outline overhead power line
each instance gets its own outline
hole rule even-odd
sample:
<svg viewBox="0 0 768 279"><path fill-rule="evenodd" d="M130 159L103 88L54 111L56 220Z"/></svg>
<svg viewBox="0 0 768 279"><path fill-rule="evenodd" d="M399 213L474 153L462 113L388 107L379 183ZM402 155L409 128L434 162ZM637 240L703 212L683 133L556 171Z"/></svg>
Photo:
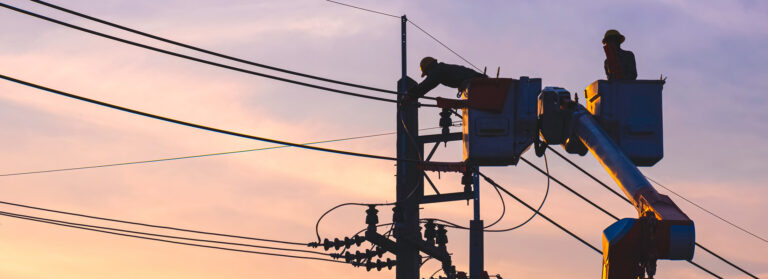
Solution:
<svg viewBox="0 0 768 279"><path fill-rule="evenodd" d="M566 189L570 192L577 196L581 199L615 220L620 220L617 216L613 214L608 211L582 195L567 185L563 183L559 180L553 177L534 164L524 158L520 159L530 166L535 169L540 173L548 176L559 185ZM705 248L704 248L707 252L738 269L748 274L749 273L727 260L721 257L715 253ZM691 260L685 260L693 265L710 274L716 277L723 278L715 274L699 265ZM697 247L704 247L697 243L696 243Z"/></svg>
<svg viewBox="0 0 768 279"><path fill-rule="evenodd" d="M64 224L81 227L85 227L97 229L142 235L190 241L239 246L262 249L276 250L288 252L294 252L315 254L325 256L330 256L330 254L326 253L300 249L294 249L259 245L255 245L236 242L230 242L196 238L185 237L162 234L151 233L132 230L128 230L110 227L92 225L45 218L19 214L4 211L0 211L0 214L18 216L35 219Z"/></svg>
<svg viewBox="0 0 768 279"><path fill-rule="evenodd" d="M424 29L418 25L414 23L411 19L407 19L407 21L423 33L439 44L446 49L471 66L479 71L483 71L480 69L468 60L458 53ZM402 18L399 16L393 15L391 14L369 9L364 8L343 3L330 0L326 0L326 1L345 6L365 11L395 18ZM31 1L37 1L33 0Z"/></svg>
<svg viewBox="0 0 768 279"><path fill-rule="evenodd" d="M594 250L602 255L602 251L593 246L589 243L582 239L577 236L552 220L539 212L538 213L539 215L551 223ZM535 210L535 209L520 199L515 196L510 192L488 177L482 173L478 173L488 182L497 187L531 210ZM717 278L723 278L716 274L691 260L688 260L688 262L705 272ZM559 183L556 179L550 176L552 180ZM542 171L536 167L540 172ZM543 174L550 175L542 172Z"/></svg>
<svg viewBox="0 0 768 279"><path fill-rule="evenodd" d="M396 18L401 18L398 16L382 12L364 8L358 6L354 6L349 4L339 2L330 0L326 0L327 2L331 2L337 4L353 8L369 12L382 15L391 17Z"/></svg>
<svg viewBox="0 0 768 279"><path fill-rule="evenodd" d="M0 2L0 6L8 9L14 11L41 19L64 26L94 35L113 40L138 47L173 56L209 65L244 73L263 77L285 82L322 90L352 96L393 103L397 103L397 100L390 99L367 95L316 85L257 72L245 69L190 56L175 52L154 47L109 35L71 24L67 23L48 17L12 6ZM436 107L435 105L425 104L421 104L421 106L430 107Z"/></svg>
<svg viewBox="0 0 768 279"><path fill-rule="evenodd" d="M750 231L722 217L690 200L658 182L655 180L647 176L645 176L648 180L661 187L678 197L722 221L764 242L768 242L765 238L761 237ZM605 188L610 191L615 195L627 202L631 204L631 203L627 198L610 187L585 170L551 147L548 146L548 149L554 152L561 158L580 171Z"/></svg>
<svg viewBox="0 0 768 279"><path fill-rule="evenodd" d="M0 211L0 215L8 217L32 221L66 227L96 232L121 236L155 241L175 244L198 247L222 250L255 254L280 257L300 259L321 261L339 263L344 263L346 262L322 258L273 253L239 249L208 245L184 242L144 236L117 232L73 225L40 219L36 217L29 217L21 215L5 213Z"/></svg>
<svg viewBox="0 0 768 279"><path fill-rule="evenodd" d="M587 246L598 253L602 255L602 251L564 227L540 212L535 208L531 206L513 194L484 174L480 172L479 175L483 177L486 181L502 191L529 209L535 212L540 216L563 231Z"/></svg>
<svg viewBox="0 0 768 279"><path fill-rule="evenodd" d="M263 64L221 53L205 49L156 35L141 31L112 22L94 17L44 1L36 0L31 1L60 11L83 18L146 37L178 46L218 57L246 64L254 66L294 75L326 82L375 91L393 94L398 94L398 92L394 91L341 81L336 80L298 72L268 65ZM339 4L344 4L336 2Z"/></svg>
<svg viewBox="0 0 768 279"><path fill-rule="evenodd" d="M644 176L649 180L655 184L665 189L676 196L682 199L714 217L745 233L746 233L757 239L762 241L768 243L768 242L765 238L761 237L750 231L720 216L709 210L690 200L667 187L653 179L647 176Z"/></svg>
<svg viewBox="0 0 768 279"><path fill-rule="evenodd" d="M251 237L238 235L218 233L197 230L187 229L169 226L157 225L111 218L101 217L65 211L39 207L28 205L4 201L0 201L1 204L35 210L48 212L72 216L98 220L146 227L192 233L215 236L242 239L247 240L267 242L300 246L307 246L308 242L303 243L299 242L288 241Z"/></svg>
<svg viewBox="0 0 768 279"><path fill-rule="evenodd" d="M418 25L413 22L412 20L408 19L408 22L425 34L441 45L448 50L465 62L467 63L477 70L481 72L483 71L466 59L451 48L422 28Z"/></svg>
<svg viewBox="0 0 768 279"><path fill-rule="evenodd" d="M566 158L561 154L555 150L551 148L548 149L553 151L570 164L610 191L632 205L630 201L620 194L612 189L606 184L598 179L590 173L585 170L570 160ZM704 250L713 256L734 268L751 277L756 279L759 278L749 272L707 248L697 242L695 242L696 247L698 247ZM618 217L610 213L601 207L600 207L581 195L577 193L570 188L553 178L556 182L592 205L610 216L618 221ZM540 172L543 173L541 169L531 163L526 161L528 164ZM697 266L696 264L689 260L687 261Z"/></svg>
<svg viewBox="0 0 768 279"><path fill-rule="evenodd" d="M25 175L60 172L79 170L92 169L110 167L130 165L153 163L179 160L186 159L200 158L207 157L259 151L292 147L292 146L281 145L279 146L275 146L260 148L223 152L173 157L168 158L134 161L128 162L114 163L64 168L31 171L10 173L0 174L0 177L18 176ZM303 143L301 145L312 145L325 143L338 142L359 139L376 137L396 134L396 132L390 132L386 133L383 133L352 137ZM420 129L420 131L438 129L442 127L432 127L428 128Z"/></svg>
<svg viewBox="0 0 768 279"><path fill-rule="evenodd" d="M0 78L4 79L41 90L67 97L114 109L146 117L181 125L203 130L239 137L271 143L296 147L312 150L359 157L384 160L397 161L399 159L392 157L367 154L305 145L296 143L273 139L250 135L211 127L161 116L124 107L119 106L88 98L45 87L40 85L24 81L0 74Z"/></svg>

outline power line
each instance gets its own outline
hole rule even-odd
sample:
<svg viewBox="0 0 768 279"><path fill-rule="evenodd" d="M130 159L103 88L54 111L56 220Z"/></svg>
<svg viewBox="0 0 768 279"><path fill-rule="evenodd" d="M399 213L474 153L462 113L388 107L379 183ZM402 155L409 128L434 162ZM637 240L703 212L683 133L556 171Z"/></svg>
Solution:
<svg viewBox="0 0 768 279"><path fill-rule="evenodd" d="M693 205L711 215L732 226L733 227L738 229L764 242L768 243L768 240L753 233L748 230L737 225L716 214L709 210L686 198L653 179L647 176L644 176L649 180L655 184L665 189L673 194L678 197Z"/></svg>
<svg viewBox="0 0 768 279"><path fill-rule="evenodd" d="M407 19L407 21L419 30L435 41L465 62L467 63L479 71L483 71L476 66L438 39L421 27L413 22L411 19ZM401 18L398 16L382 12L351 5L330 0L326 0L326 1L353 8L373 13L387 16L397 18ZM37 1L33 0L31 1Z"/></svg>
<svg viewBox="0 0 768 279"><path fill-rule="evenodd" d="M195 230L181 228L168 226L156 225L110 218L89 215L45 208L15 203L4 201L0 201L0 204L2 204L29 209L54 213L79 217L98 220L147 227L193 233L216 236L233 238L257 241L285 244L289 245L306 246L309 244L307 243L295 242L252 237L228 234L217 233Z"/></svg>
<svg viewBox="0 0 768 279"><path fill-rule="evenodd" d="M630 204L632 204L628 199L616 192L607 185L585 170L570 160L566 158L561 154L554 149L550 148L554 152L570 164L585 174L604 187L623 199ZM702 249L734 268L754 278L758 278L757 277L731 262L727 260L718 254L708 249L702 245L695 241L696 246ZM613 216L612 217L617 220L619 219ZM537 167L533 167L540 171ZM691 263L695 265L692 261Z"/></svg>
<svg viewBox="0 0 768 279"><path fill-rule="evenodd" d="M78 26L18 8L0 2L0 6L14 11L41 19L64 26L91 34L120 42L142 48L173 56L209 65L249 74L263 77L294 84L341 94L386 102L397 103L396 100L389 99L345 91L317 85L275 76L223 64L162 49L120 38L102 33ZM422 106L433 107L436 105L422 104Z"/></svg>
<svg viewBox="0 0 768 279"><path fill-rule="evenodd" d="M545 203L547 199L550 188L550 179L548 175L547 177L547 184L545 193L544 197L537 210L526 220L522 223L516 226L505 229L497 230L488 230L486 231L493 232L502 232L511 231L519 228L525 225L531 221L540 211ZM546 170L546 173L549 174L548 161L546 155L547 154L544 154L544 158ZM498 192L498 187L497 189L495 185L494 186L497 190Z"/></svg>
<svg viewBox="0 0 768 279"><path fill-rule="evenodd" d="M12 215L58 223L82 227L87 227L97 229L115 231L126 233L136 234L157 237L176 239L189 241L202 242L249 247L254 248L276 250L290 252L308 253L326 256L330 256L330 254L308 250L284 248L279 247L256 245L234 242L216 241L214 240L184 237L169 235L152 233L130 230L101 226L92 225L45 218L8 212L4 211L0 211L0 213L8 216Z"/></svg>
<svg viewBox="0 0 768 279"><path fill-rule="evenodd" d="M535 169L539 172L550 177L554 181L561 186L602 212L615 220L619 220L619 218L613 214L601 207L568 186L561 182L557 179L546 173L537 166L524 158L520 158L527 164ZM716 277L721 278L721 277L705 269L691 260L685 260L697 267ZM719 258L725 262L730 264L735 267L744 271L726 260L706 249L705 249L713 255ZM700 247L702 247L697 243L695 244Z"/></svg>
<svg viewBox="0 0 768 279"><path fill-rule="evenodd" d="M598 249L589 243L577 236L573 233L563 227L550 219L544 215L542 213L538 212L539 215L562 230L602 255L602 251ZM482 173L478 173L488 182L497 187L531 210L537 211L535 209L508 191L491 179ZM690 260L687 261L700 269L717 278L723 278L718 275L707 269ZM557 182L553 177L552 179Z"/></svg>
<svg viewBox="0 0 768 279"><path fill-rule="evenodd" d="M397 204L395 203L343 203L333 207L322 214L318 219L315 226L316 234L318 242L321 242L322 240L319 233L319 225L321 221L326 215L335 210L341 207L353 205L358 206L389 206Z"/></svg>
<svg viewBox="0 0 768 279"><path fill-rule="evenodd" d="M504 192L529 209L535 212L540 216L563 231L570 235L592 249L598 253L602 254L602 251L598 249L594 246L578 236L569 230L565 228L556 222L540 212L536 209L531 206L527 203L520 199L497 183L479 171L479 175L483 177L486 181Z"/></svg>
<svg viewBox="0 0 768 279"><path fill-rule="evenodd" d="M0 174L0 177L17 176L35 174L70 171L90 169L110 167L130 165L152 163L197 158L216 156L267 150L285 148L293 146L280 145L282 146L275 146L260 148L223 152L183 156L167 158L116 163L105 164L76 167L53 169L42 170L21 172ZM301 145L309 145L345 141L359 139L376 137L396 134L396 132L389 132L387 133L383 133L352 137L303 143ZM421 129L419 131L438 129L442 127L432 127Z"/></svg>
<svg viewBox="0 0 768 279"><path fill-rule="evenodd" d="M464 61L479 71L483 71L462 56L442 42L425 30L413 22L412 20L408 19L408 22L428 36L434 40L445 48Z"/></svg>
<svg viewBox="0 0 768 279"><path fill-rule="evenodd" d="M360 153L333 149L304 145L296 143L250 135L240 133L211 127L161 116L119 106L88 98L45 87L40 85L20 80L0 74L0 78L4 79L41 90L67 97L114 109L146 117L181 125L199 129L238 137L261 141L282 145L297 147L312 150L339 154L366 158L395 161L398 161L399 159L392 157Z"/></svg>
<svg viewBox="0 0 768 279"><path fill-rule="evenodd" d="M72 10L48 2L37 0L31 0L31 1L60 11L83 18L110 26L116 28L136 34L178 46L211 55L230 60L254 66L294 75L317 80L353 87L392 94L398 94L398 92L390 90L383 89L330 79L280 68L263 64L205 49L152 34L121 25L105 20L97 18ZM344 4L336 2L338 4Z"/></svg>
<svg viewBox="0 0 768 279"><path fill-rule="evenodd" d="M645 178L657 185L665 189L676 196L695 206L709 214L750 235L764 242L768 242L767 240L757 235L746 229L741 227L726 219L716 214L681 195L651 178L645 175ZM561 158L577 169L608 190L625 201L631 204L631 202L624 196L616 191L576 164L554 149L548 146L549 150L553 151Z"/></svg>
<svg viewBox="0 0 768 279"><path fill-rule="evenodd" d="M121 236L155 241L190 246L215 249L238 252L290 258L312 260L339 263L345 263L345 262L321 258L302 256L291 255L256 251L237 249L215 246L198 244L185 242L162 239L142 236L109 231L71 225L25 217L12 215L4 213L0 213L1 215L13 218L21 219L38 222L73 228L109 234Z"/></svg>
<svg viewBox="0 0 768 279"><path fill-rule="evenodd" d="M358 6L354 6L349 4L339 2L330 0L326 0L326 1L341 5L357 9L373 13L382 15L397 18L401 18L398 16L382 12L364 8Z"/></svg>

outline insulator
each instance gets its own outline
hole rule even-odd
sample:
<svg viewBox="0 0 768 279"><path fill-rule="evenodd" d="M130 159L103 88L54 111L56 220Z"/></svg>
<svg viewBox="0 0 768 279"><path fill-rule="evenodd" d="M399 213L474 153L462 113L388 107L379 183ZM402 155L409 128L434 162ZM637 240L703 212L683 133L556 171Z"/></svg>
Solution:
<svg viewBox="0 0 768 279"><path fill-rule="evenodd" d="M447 232L444 225L438 225L438 228L436 236L436 243L441 247L448 243Z"/></svg>
<svg viewBox="0 0 768 279"><path fill-rule="evenodd" d="M374 226L374 227L378 224L379 220L377 215L378 211L373 204L368 207L370 208L366 210L367 215L366 218L366 224L370 226L368 227Z"/></svg>
<svg viewBox="0 0 768 279"><path fill-rule="evenodd" d="M333 244L329 239L325 239L323 242L323 247L325 251L326 249L326 251L330 249L333 245Z"/></svg>
<svg viewBox="0 0 768 279"><path fill-rule="evenodd" d="M424 236L428 244L432 245L433 244L434 244L436 234L434 221L430 219L431 220L427 220L427 222L425 226Z"/></svg>

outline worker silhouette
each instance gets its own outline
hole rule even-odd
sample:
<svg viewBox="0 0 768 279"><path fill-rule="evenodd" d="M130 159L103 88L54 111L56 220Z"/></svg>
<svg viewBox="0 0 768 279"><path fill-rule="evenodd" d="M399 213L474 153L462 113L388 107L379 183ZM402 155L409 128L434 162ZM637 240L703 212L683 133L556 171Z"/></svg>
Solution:
<svg viewBox="0 0 768 279"><path fill-rule="evenodd" d="M422 72L422 77L426 77L422 82L408 89L407 94L402 102L410 102L415 101L440 84L453 88L457 88L461 92L468 86L470 81L474 78L488 78L483 74L462 66L437 62L436 58L426 57L420 61L420 68Z"/></svg>
<svg viewBox="0 0 768 279"><path fill-rule="evenodd" d="M637 80L637 74L635 56L631 51L621 49L620 45L624 42L625 38L623 35L616 30L612 29L607 30L602 41L604 46L604 50L606 55L606 59L604 63L604 67L608 80Z"/></svg>

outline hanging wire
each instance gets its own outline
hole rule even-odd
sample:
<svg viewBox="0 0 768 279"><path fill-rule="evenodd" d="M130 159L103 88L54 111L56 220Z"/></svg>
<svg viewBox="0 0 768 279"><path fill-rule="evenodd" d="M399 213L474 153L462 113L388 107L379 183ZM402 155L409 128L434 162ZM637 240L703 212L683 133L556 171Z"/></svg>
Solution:
<svg viewBox="0 0 768 279"><path fill-rule="evenodd" d="M159 36L151 34L121 25L105 20L94 17L47 2L39 0L30 0L33 2L73 15L93 21L139 35L203 53L230 60L254 66L294 75L317 80L353 87L392 94L397 94L396 91L377 88L346 82L336 80L298 72L267 65L236 57L205 49ZM334 3L345 5L341 3L336 2Z"/></svg>
<svg viewBox="0 0 768 279"><path fill-rule="evenodd" d="M321 258L301 256L273 253L255 251L229 248L209 245L205 245L171 240L128 234L96 229L71 225L49 221L42 220L34 218L20 216L3 213L0 213L0 215L20 219L44 223L60 226L73 228L121 236L155 241L175 244L198 247L215 249L229 251L239 252L263 255L282 257L300 259L321 261L339 263L345 263L345 262Z"/></svg>

